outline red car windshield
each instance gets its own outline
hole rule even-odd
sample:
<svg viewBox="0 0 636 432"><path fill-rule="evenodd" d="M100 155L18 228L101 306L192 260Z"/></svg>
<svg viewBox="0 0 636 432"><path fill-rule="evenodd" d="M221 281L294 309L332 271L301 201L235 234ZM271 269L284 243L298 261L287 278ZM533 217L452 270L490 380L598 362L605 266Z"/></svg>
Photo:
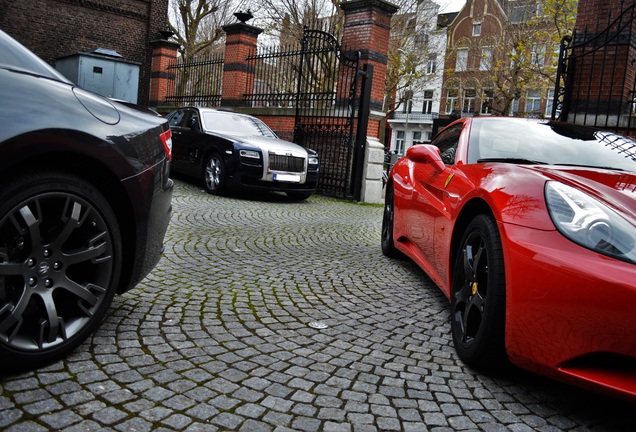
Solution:
<svg viewBox="0 0 636 432"><path fill-rule="evenodd" d="M555 165L566 165L616 169L625 171L636 172L636 143L633 139L609 132L562 122L507 118L503 119L491 118L473 119L470 133L468 162L503 161L535 163Z"/></svg>

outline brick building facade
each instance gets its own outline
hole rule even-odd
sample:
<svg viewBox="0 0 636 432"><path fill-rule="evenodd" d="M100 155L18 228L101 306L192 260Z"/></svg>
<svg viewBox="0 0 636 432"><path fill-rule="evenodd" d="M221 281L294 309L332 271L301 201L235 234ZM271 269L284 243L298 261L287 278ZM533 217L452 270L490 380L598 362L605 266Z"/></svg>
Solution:
<svg viewBox="0 0 636 432"><path fill-rule="evenodd" d="M457 116L488 115L506 115L540 117L548 116L551 110L559 42L562 37L557 32L553 23L556 18L544 14L543 4L534 0L468 0L449 28L445 69L446 73L441 103L442 115Z"/></svg>
<svg viewBox="0 0 636 432"><path fill-rule="evenodd" d="M152 57L151 42L161 38L160 31L168 28L168 0L32 0L26 1L0 0L0 28L23 44L54 67L56 59L82 52L86 52L99 48L113 50L122 55L125 60L140 64L138 104L147 105L149 100Z"/></svg>

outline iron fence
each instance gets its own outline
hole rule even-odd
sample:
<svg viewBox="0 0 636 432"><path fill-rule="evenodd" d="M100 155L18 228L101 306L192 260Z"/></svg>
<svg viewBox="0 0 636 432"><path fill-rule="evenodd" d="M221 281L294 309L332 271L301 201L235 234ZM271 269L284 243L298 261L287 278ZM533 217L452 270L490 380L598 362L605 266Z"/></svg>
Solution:
<svg viewBox="0 0 636 432"><path fill-rule="evenodd" d="M625 7L620 14L614 17L610 16L607 23L598 23L595 29L586 29L565 37L561 43L554 104L551 117L572 123L589 125L618 132L629 135L633 134L636 124L635 110L636 102L636 69L634 65L636 61L636 34L634 23L636 16L636 3Z"/></svg>
<svg viewBox="0 0 636 432"><path fill-rule="evenodd" d="M214 54L204 56L196 57L186 61L178 61L167 68L175 71L175 86L166 98L166 104L171 105L183 106L190 105L216 107L221 106L221 93L223 74L223 67L224 59L222 54Z"/></svg>
<svg viewBox="0 0 636 432"><path fill-rule="evenodd" d="M292 45L285 47L260 47L258 51L247 57L248 67L255 72L249 75L244 98L244 106L254 107L294 108L296 103L299 70L302 53L301 47Z"/></svg>

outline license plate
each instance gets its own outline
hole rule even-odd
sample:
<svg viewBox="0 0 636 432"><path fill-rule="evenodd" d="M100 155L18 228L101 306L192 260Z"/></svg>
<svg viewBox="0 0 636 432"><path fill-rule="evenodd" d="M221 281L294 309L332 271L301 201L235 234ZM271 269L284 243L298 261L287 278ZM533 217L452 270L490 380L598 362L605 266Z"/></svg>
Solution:
<svg viewBox="0 0 636 432"><path fill-rule="evenodd" d="M274 173L273 176L273 180L277 181L290 182L295 182L297 183L301 181L301 179L300 175L282 174L278 173Z"/></svg>

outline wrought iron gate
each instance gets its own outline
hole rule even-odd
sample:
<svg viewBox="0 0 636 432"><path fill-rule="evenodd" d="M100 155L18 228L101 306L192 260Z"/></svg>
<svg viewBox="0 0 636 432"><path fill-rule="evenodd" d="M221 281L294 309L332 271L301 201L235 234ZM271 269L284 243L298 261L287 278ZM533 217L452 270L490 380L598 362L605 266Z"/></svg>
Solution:
<svg viewBox="0 0 636 432"><path fill-rule="evenodd" d="M360 55L357 51L353 56L347 55L333 35L320 30L305 29L304 33L296 99L296 113L294 135L294 142L317 151L320 156L321 168L318 192L322 194L335 197L360 200L359 184L362 175L357 158L364 157L363 153L356 151L355 124L366 123L366 119L359 116L368 116L368 111L358 108L364 72L360 70Z"/></svg>
<svg viewBox="0 0 636 432"><path fill-rule="evenodd" d="M634 132L636 121L634 116L636 81L635 55L636 51L636 34L634 27L636 3L626 7L616 18L608 20L608 25L604 30L576 32L571 36L564 37L561 43L554 100L551 118L578 124L584 124L611 130L628 135Z"/></svg>

